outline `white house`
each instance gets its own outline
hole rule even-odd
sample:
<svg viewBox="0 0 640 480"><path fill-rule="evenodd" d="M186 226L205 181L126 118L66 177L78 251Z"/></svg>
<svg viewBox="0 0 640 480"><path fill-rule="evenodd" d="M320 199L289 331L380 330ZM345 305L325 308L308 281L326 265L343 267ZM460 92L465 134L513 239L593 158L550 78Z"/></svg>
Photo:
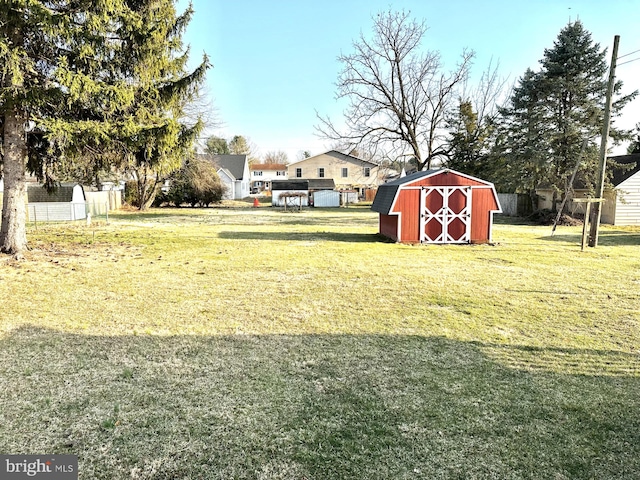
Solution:
<svg viewBox="0 0 640 480"><path fill-rule="evenodd" d="M211 155L205 154L200 157L212 162L216 165L218 174L221 180L227 187L226 199L242 199L248 197L250 193L250 175L247 155Z"/></svg>
<svg viewBox="0 0 640 480"><path fill-rule="evenodd" d="M611 157L609 158L622 167L612 169L612 175L611 182L614 189L607 190L604 195L605 201L602 207L601 222L616 225L640 225L640 154L633 154Z"/></svg>
<svg viewBox="0 0 640 480"><path fill-rule="evenodd" d="M258 193L266 190L270 192L273 180L284 180L288 179L287 165L283 164L256 164L250 165L250 185L252 193Z"/></svg>

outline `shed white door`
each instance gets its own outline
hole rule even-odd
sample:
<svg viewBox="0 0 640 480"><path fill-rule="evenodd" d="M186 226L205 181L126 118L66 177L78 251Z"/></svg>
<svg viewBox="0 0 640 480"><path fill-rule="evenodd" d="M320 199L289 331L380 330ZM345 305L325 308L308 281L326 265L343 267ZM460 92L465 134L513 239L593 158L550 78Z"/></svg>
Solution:
<svg viewBox="0 0 640 480"><path fill-rule="evenodd" d="M421 243L470 243L471 217L471 187L465 186L438 186L436 187L422 187L421 192L421 210L420 221Z"/></svg>

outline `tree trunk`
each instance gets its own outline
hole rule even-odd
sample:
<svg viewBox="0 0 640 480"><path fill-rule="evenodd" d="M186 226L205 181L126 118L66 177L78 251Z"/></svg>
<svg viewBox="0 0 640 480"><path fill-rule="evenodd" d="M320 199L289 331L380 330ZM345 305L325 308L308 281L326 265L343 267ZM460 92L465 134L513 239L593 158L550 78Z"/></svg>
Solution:
<svg viewBox="0 0 640 480"><path fill-rule="evenodd" d="M27 249L26 226L26 205L27 199L26 178L27 148L25 134L25 117L24 113L15 108L4 113L4 161L3 165L4 181L4 187L1 225L0 230L0 251L21 258L23 250Z"/></svg>

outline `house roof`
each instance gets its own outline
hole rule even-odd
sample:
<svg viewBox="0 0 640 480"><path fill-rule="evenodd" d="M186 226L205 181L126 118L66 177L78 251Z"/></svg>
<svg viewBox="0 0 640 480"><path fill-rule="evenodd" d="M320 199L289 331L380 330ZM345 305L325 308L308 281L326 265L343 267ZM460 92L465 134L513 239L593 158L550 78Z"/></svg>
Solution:
<svg viewBox="0 0 640 480"><path fill-rule="evenodd" d="M67 183L57 186L53 191L49 192L44 186L38 184L28 185L27 189L28 203L49 202L61 202L68 203L72 201L74 187L78 184L72 183Z"/></svg>
<svg viewBox="0 0 640 480"><path fill-rule="evenodd" d="M284 164L266 163L261 164L253 164L249 166L251 171L286 171L288 166Z"/></svg>
<svg viewBox="0 0 640 480"><path fill-rule="evenodd" d="M295 165L309 160L313 159L322 155L328 155L343 160L347 160L356 163L364 164L368 164L375 168L379 165L375 163L367 160L347 154L342 153L336 150L331 150L326 152L293 162L289 166Z"/></svg>
<svg viewBox="0 0 640 480"><path fill-rule="evenodd" d="M234 178L234 180L243 180L244 173L247 162L247 155L218 155L200 154L198 157L211 161L219 167L227 170Z"/></svg>
<svg viewBox="0 0 640 480"><path fill-rule="evenodd" d="M609 159L614 161L614 162L624 166L621 168L612 168L612 184L616 187L640 171L640 154L629 154L631 155L610 156Z"/></svg>

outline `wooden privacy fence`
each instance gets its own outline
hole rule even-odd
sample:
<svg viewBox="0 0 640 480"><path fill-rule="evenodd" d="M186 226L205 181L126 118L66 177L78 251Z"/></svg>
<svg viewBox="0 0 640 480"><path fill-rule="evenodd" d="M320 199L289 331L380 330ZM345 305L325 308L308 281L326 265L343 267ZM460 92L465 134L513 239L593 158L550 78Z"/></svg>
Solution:
<svg viewBox="0 0 640 480"><path fill-rule="evenodd" d="M498 193L498 198L504 215L511 216L526 216L532 213L531 201L529 195L523 194Z"/></svg>

